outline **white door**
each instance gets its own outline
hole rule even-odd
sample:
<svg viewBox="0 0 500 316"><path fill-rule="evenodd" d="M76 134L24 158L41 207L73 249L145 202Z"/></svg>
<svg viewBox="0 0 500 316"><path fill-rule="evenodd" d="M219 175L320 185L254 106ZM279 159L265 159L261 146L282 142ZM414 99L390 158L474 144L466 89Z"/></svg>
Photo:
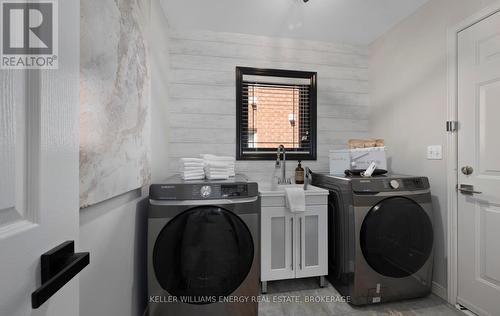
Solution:
<svg viewBox="0 0 500 316"><path fill-rule="evenodd" d="M304 214L296 214L298 235L295 243L297 251L296 254L296 277L300 278L316 276L323 276L328 274L328 260L327 255L328 251L327 238L327 206L322 205L318 206L307 206L307 210Z"/></svg>
<svg viewBox="0 0 500 316"><path fill-rule="evenodd" d="M41 284L40 255L67 240L78 241L79 217L78 188L79 66L79 0L60 0L59 5L59 70L0 70L0 316L42 315L47 316L78 316L78 278L71 281L38 309L31 309L31 295Z"/></svg>
<svg viewBox="0 0 500 316"><path fill-rule="evenodd" d="M268 281L295 278L294 264L293 260L294 250L292 241L297 233L294 229L295 223L294 224L295 217L284 207L266 207L262 209L261 218L261 281Z"/></svg>
<svg viewBox="0 0 500 316"><path fill-rule="evenodd" d="M500 137L500 12L460 32L458 40L458 67L459 78L458 85L459 153L458 157L459 167L459 185L464 190L458 191L458 302L480 315L500 315ZM477 191L478 193L466 192Z"/></svg>

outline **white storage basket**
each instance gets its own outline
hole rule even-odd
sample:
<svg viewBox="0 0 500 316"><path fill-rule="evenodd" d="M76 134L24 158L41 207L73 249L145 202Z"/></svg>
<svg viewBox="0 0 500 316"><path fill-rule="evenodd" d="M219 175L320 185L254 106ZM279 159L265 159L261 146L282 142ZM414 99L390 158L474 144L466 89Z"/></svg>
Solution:
<svg viewBox="0 0 500 316"><path fill-rule="evenodd" d="M387 170L386 147L371 147L373 148L368 148L337 150L331 150L329 155L330 165L330 175L339 175L344 174L345 170L350 169L367 169L369 165L374 161L377 165L377 169L382 169Z"/></svg>

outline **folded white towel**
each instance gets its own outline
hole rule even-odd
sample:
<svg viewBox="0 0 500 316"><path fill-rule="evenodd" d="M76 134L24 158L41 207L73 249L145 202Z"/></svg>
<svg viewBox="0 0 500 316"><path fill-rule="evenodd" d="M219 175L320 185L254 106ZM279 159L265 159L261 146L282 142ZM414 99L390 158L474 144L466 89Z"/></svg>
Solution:
<svg viewBox="0 0 500 316"><path fill-rule="evenodd" d="M305 212L305 191L301 188L285 188L285 192L287 201L287 205L291 212L294 213Z"/></svg>
<svg viewBox="0 0 500 316"><path fill-rule="evenodd" d="M200 180L205 178L204 165L204 160L199 158L179 158L180 165L180 169L181 175L184 180Z"/></svg>
<svg viewBox="0 0 500 316"><path fill-rule="evenodd" d="M188 173L186 174L193 173L203 173L205 172L204 169L198 169L194 170L184 170L180 172L183 173Z"/></svg>
<svg viewBox="0 0 500 316"><path fill-rule="evenodd" d="M224 180L229 179L229 175L228 174L222 175L224 174L207 174L206 177L207 179L212 180Z"/></svg>
<svg viewBox="0 0 500 316"><path fill-rule="evenodd" d="M227 164L223 162L220 162L208 160L205 163L206 167L215 168L228 168L231 167Z"/></svg>
<svg viewBox="0 0 500 316"><path fill-rule="evenodd" d="M226 168L207 168L207 167L203 170L206 172L214 172L216 173L220 172L225 173L229 173L230 171L230 169Z"/></svg>
<svg viewBox="0 0 500 316"><path fill-rule="evenodd" d="M199 155L204 159L205 167L205 172L208 177L209 173L212 177L218 177L220 176L226 178L226 173L230 177L235 177L235 158L228 156L218 156L211 154L203 154Z"/></svg>
<svg viewBox="0 0 500 316"><path fill-rule="evenodd" d="M217 172L228 172L231 170L228 168L222 168L219 167L215 168L205 168L206 171Z"/></svg>
<svg viewBox="0 0 500 316"><path fill-rule="evenodd" d="M180 161L183 163L203 163L204 161L204 159L198 158L180 158Z"/></svg>
<svg viewBox="0 0 500 316"><path fill-rule="evenodd" d="M235 168L230 166L224 165L210 165L205 166L205 169L218 170L234 170Z"/></svg>
<svg viewBox="0 0 500 316"><path fill-rule="evenodd" d="M230 175L230 173L228 172L205 172L205 175L210 176L220 176L227 177L225 176L229 177Z"/></svg>
<svg viewBox="0 0 500 316"><path fill-rule="evenodd" d="M216 155L205 154L200 156L205 160L203 161L225 162L223 163L235 163L235 158L233 157L216 156Z"/></svg>
<svg viewBox="0 0 500 316"><path fill-rule="evenodd" d="M190 171L202 171L205 169L202 167L181 167L180 170L181 172Z"/></svg>
<svg viewBox="0 0 500 316"><path fill-rule="evenodd" d="M205 178L205 177L204 173L203 175L182 175L182 178L185 180L201 180Z"/></svg>
<svg viewBox="0 0 500 316"><path fill-rule="evenodd" d="M197 163L193 162L186 162L182 163L181 161L181 166L184 167L200 167L202 168L206 165L202 162Z"/></svg>
<svg viewBox="0 0 500 316"><path fill-rule="evenodd" d="M204 168L204 164L202 167L201 165L197 166L190 166L182 165L181 164L180 169L202 169Z"/></svg>
<svg viewBox="0 0 500 316"><path fill-rule="evenodd" d="M198 171L188 171L182 172L182 175L188 176L193 175L203 175L206 173L202 170Z"/></svg>

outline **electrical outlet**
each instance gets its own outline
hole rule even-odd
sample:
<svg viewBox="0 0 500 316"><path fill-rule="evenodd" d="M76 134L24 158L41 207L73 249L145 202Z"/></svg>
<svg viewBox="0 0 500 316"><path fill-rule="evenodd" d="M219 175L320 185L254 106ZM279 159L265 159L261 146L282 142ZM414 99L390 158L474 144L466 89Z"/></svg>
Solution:
<svg viewBox="0 0 500 316"><path fill-rule="evenodd" d="M432 146L428 146L427 149L427 159L430 160L442 160L443 158L442 149L442 145L434 145Z"/></svg>

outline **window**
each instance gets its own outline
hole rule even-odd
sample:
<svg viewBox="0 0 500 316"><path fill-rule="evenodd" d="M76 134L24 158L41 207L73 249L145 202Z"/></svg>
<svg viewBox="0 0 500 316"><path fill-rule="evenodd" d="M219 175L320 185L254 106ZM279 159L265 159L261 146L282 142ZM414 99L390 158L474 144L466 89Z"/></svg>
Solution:
<svg viewBox="0 0 500 316"><path fill-rule="evenodd" d="M236 155L238 160L276 160L276 149L281 145L285 146L287 153L287 158L297 160L316 160L316 95L317 73L311 72L237 67L236 72L237 142Z"/></svg>

